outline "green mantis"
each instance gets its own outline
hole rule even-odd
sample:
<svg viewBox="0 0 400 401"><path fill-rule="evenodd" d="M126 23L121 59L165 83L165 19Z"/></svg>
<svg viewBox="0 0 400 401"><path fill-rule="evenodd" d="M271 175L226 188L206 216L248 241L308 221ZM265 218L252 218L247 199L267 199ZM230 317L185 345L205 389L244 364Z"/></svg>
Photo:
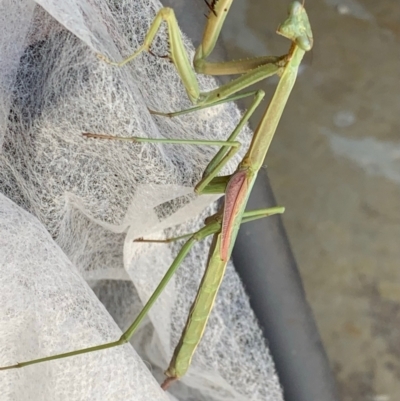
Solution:
<svg viewBox="0 0 400 401"><path fill-rule="evenodd" d="M246 123L264 95L261 91L256 91L253 103L227 141L178 141L162 140L163 142L205 144L220 144L221 149L211 161L205 170L202 178L195 188L196 194L225 194L224 204L217 213L206 220L203 228L191 235L183 246L159 285L133 323L119 339L113 342L57 355L32 360L1 368L0 370L11 369L114 347L128 342L149 310L195 242L211 235L213 236L208 258L207 267L195 300L191 308L187 322L166 373L167 378L162 386L165 390L172 382L185 374L190 365L192 357L202 337L238 233L239 228L242 223L283 212L282 207L249 211L245 211L246 205L257 175L262 165L291 91L295 82L299 65L306 51L310 50L313 42L311 29L304 6L295 1L290 7L288 19L280 26L277 32L291 41L290 51L283 57L257 58L254 65L246 61L242 66L240 62L224 63L226 65L240 67L242 72L256 65L261 65L264 76L278 74L280 79L271 101L255 131L250 147L234 173L227 176L217 176L232 156L238 151L241 144L235 140L241 129ZM222 24L224 17L218 18L218 14L230 6L231 0L221 1L212 3L214 12L210 14L209 25L215 16L216 20L204 35L203 43L196 54L195 63L209 73L215 66L203 61L212 49ZM237 79L224 87L229 95L216 97L215 93L222 93L220 88L206 95L194 90L189 96L203 106L212 104L216 99L227 98L245 86L244 81L239 86ZM154 140L134 137L125 138L94 134L83 134L88 137L146 142L155 142ZM179 64L177 56L175 63L181 65L178 70L183 80L187 70L186 60ZM150 43L160 22L154 22L146 39ZM238 78L245 76L252 79L257 75L252 70ZM143 45L136 53L124 62L128 61L144 49ZM180 59L185 60L185 56L175 50ZM190 78L188 82L196 89ZM139 239L139 242L152 241ZM161 11L156 18L160 19Z"/></svg>

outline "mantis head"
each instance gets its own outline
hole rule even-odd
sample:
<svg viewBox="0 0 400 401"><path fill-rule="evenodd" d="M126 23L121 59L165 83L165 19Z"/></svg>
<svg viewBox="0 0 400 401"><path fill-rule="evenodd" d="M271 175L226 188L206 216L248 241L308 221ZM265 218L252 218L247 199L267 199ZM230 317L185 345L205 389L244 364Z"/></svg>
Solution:
<svg viewBox="0 0 400 401"><path fill-rule="evenodd" d="M310 51L313 45L313 38L311 28L306 11L305 10L304 5L296 1L290 5L289 10L289 15L287 19L277 28L277 33L289 39L293 42L304 51Z"/></svg>

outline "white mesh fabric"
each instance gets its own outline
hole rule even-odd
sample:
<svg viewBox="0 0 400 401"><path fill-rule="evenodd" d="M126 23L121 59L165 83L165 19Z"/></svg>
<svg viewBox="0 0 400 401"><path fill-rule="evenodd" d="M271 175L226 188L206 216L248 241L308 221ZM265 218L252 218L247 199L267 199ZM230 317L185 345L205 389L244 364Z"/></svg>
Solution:
<svg viewBox="0 0 400 401"><path fill-rule="evenodd" d="M169 236L198 228L211 210L189 223L185 222L200 213L214 198L209 196L194 197L192 187L217 148L201 146L138 144L82 138L82 131L125 136L225 139L237 123L241 114L232 104L215 107L176 119L152 117L146 108L165 111L186 109L190 104L173 66L167 60L144 54L124 68L112 67L98 60L94 54L103 53L116 60L130 53L140 44L160 4L154 1L127 0L115 2L72 0L38 2L1 0L0 135L3 147L0 157L0 185L2 194L0 252L1 263L0 366L98 344L119 338L120 332L84 281L88 282L104 302L121 328L126 328L144 301L155 287L181 245L139 244L131 242L136 237L160 235L164 229L183 223L179 229L168 230ZM140 363L129 345L104 351L8 371L0 371L1 400L118 400L163 399L164 395L148 374L148 361L156 375L166 367L185 320L206 260L208 246L205 242L197 245L150 314L150 319L132 339L147 364ZM281 400L282 396L270 357L239 281L230 265L207 330L187 376L170 390L181 400ZM169 51L163 29L152 49L154 53L164 55ZM214 80L202 77L200 81L203 91L215 86ZM248 143L250 132L247 128L241 136L244 146ZM194 51L186 40L187 49L192 57ZM232 172L238 158L227 167ZM10 199L30 213L21 211Z"/></svg>
<svg viewBox="0 0 400 401"><path fill-rule="evenodd" d="M1 267L0 320L1 334L0 365L65 351L77 343L80 347L112 341L120 336L120 330L75 268L38 220L17 206L0 193L0 241ZM114 349L26 367L22 369L1 372L1 400L112 400L166 400L165 394L160 389L143 362L128 344Z"/></svg>

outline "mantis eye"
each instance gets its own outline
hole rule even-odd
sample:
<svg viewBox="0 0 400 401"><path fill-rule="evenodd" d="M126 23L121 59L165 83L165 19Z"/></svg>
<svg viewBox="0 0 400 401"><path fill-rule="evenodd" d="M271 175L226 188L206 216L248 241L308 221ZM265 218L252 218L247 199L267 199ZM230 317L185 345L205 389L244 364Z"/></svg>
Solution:
<svg viewBox="0 0 400 401"><path fill-rule="evenodd" d="M303 35L296 38L296 43L299 47L305 51L307 51L311 50L313 44L309 37L305 35Z"/></svg>
<svg viewBox="0 0 400 401"><path fill-rule="evenodd" d="M302 4L297 1L291 3L289 7L288 14L290 15L294 15L298 14L302 11L304 7L303 4Z"/></svg>

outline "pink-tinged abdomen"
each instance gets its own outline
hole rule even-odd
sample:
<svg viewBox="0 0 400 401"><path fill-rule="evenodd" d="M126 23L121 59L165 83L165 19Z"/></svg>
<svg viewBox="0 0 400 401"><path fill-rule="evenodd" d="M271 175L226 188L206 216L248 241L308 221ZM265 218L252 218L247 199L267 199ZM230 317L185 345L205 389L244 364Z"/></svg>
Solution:
<svg viewBox="0 0 400 401"><path fill-rule="evenodd" d="M224 209L221 236L221 245L220 256L223 261L227 261L229 257L230 244L234 225L238 212L243 204L244 199L246 198L248 185L246 171L238 171L233 175L228 184L226 189Z"/></svg>

